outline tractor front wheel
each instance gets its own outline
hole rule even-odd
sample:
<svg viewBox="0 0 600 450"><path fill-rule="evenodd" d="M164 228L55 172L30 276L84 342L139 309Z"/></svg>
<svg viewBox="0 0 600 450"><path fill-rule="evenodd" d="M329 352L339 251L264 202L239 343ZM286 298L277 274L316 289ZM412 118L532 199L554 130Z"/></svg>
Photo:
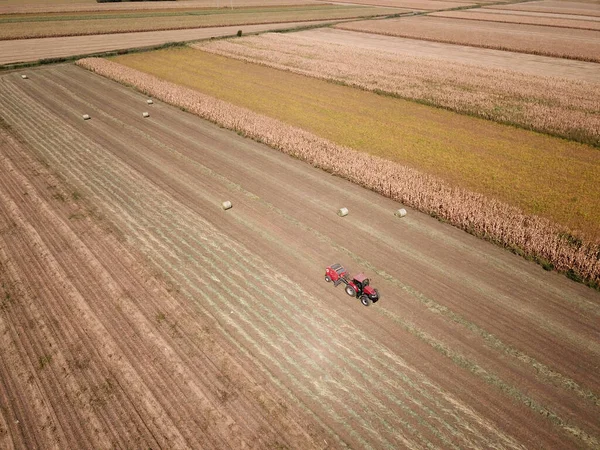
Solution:
<svg viewBox="0 0 600 450"><path fill-rule="evenodd" d="M361 303L365 306L370 306L372 302L370 298L368 296L364 295L360 297L360 299Z"/></svg>
<svg viewBox="0 0 600 450"><path fill-rule="evenodd" d="M347 294L348 295L354 297L356 296L356 292L352 286L348 285L347 285L345 289L345 291Z"/></svg>
<svg viewBox="0 0 600 450"><path fill-rule="evenodd" d="M327 275L326 274L324 278L327 283L331 282L333 280Z"/></svg>

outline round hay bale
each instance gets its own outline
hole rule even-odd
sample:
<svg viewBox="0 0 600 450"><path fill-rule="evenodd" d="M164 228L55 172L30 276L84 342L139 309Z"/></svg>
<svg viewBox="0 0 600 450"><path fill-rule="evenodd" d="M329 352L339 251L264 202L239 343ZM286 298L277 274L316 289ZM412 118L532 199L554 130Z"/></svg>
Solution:
<svg viewBox="0 0 600 450"><path fill-rule="evenodd" d="M91 118L90 115L86 114L84 114L83 117L84 120L89 120Z"/></svg>
<svg viewBox="0 0 600 450"><path fill-rule="evenodd" d="M222 204L222 206L223 210L227 210L232 208L232 204L231 201L224 201Z"/></svg>
<svg viewBox="0 0 600 450"><path fill-rule="evenodd" d="M149 113L147 112L143 112L143 114L142 114L144 118L145 118L149 117Z"/></svg>
<svg viewBox="0 0 600 450"><path fill-rule="evenodd" d="M22 75L21 76L22 79L27 79L28 77L28 76L24 74Z"/></svg>
<svg viewBox="0 0 600 450"><path fill-rule="evenodd" d="M402 209L404 208L398 210L393 214L398 217L402 217L406 216L407 213L405 209Z"/></svg>
<svg viewBox="0 0 600 450"><path fill-rule="evenodd" d="M347 208L343 207L338 210L338 216L343 217L347 216L349 212Z"/></svg>
<svg viewBox="0 0 600 450"><path fill-rule="evenodd" d="M149 99L147 100L147 104L151 105L152 103L153 105L153 100Z"/></svg>

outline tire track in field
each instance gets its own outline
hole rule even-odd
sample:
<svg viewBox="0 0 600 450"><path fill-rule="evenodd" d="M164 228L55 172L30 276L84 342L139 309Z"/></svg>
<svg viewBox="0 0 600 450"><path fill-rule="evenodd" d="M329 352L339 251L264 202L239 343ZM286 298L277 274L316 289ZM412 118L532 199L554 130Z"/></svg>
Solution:
<svg viewBox="0 0 600 450"><path fill-rule="evenodd" d="M96 286L92 286L93 290L102 291L107 284L112 290L114 287L112 281L113 280L105 278L101 284L97 284ZM83 280L88 280L90 277L90 274L83 274L79 276L72 274L74 273L69 273L70 278L74 280L80 279ZM175 384L173 379L168 381L166 380L161 384L166 385L173 385ZM123 335L126 334L126 330L129 327L122 327L119 334ZM70 236L74 239L68 239L68 242L76 242L77 240L76 236ZM37 207L43 210L45 205L43 204L40 205L37 201ZM101 300L101 296L95 296L100 298L98 298L98 304L104 304ZM154 374L152 378L155 380L159 378L158 374ZM220 442L218 447L223 447L224 443ZM157 348L165 347L166 346L158 344ZM194 417L194 414L188 414L187 417ZM223 420L218 422L228 423L228 421ZM85 248L81 249L80 247L79 251L85 251ZM110 298L112 294L108 294L107 297ZM173 395L174 391L171 391L171 395ZM169 373L166 370L165 373ZM136 350L139 352L139 349ZM183 401L183 397L181 400ZM57 247L60 248L60 246Z"/></svg>
<svg viewBox="0 0 600 450"><path fill-rule="evenodd" d="M247 417L246 416L246 418L247 418Z"/></svg>
<svg viewBox="0 0 600 450"><path fill-rule="evenodd" d="M64 309L63 307L62 315L56 317L69 317L69 309ZM45 245L38 243L37 247L41 249L40 251L45 251ZM77 319L72 321L67 321L64 326L67 327L72 323L77 323ZM81 423L85 423L85 421L70 420L69 423L75 423L73 424ZM76 297L78 293L70 292L71 298L75 296ZM53 295L48 299L50 300L55 297L59 299L59 295ZM114 426L109 426L104 429L110 430L114 428ZM68 411L72 408L66 407L60 409ZM57 310L60 309L60 302L54 306L56 306ZM45 282L44 285L48 284L52 287L52 282ZM58 348L69 348L65 345L61 346L58 346ZM67 289L69 289L69 284L68 284L62 286ZM88 346L90 348L94 348L93 343ZM46 264L48 264L48 258L43 258L46 260ZM52 269L61 270L54 267L50 267ZM93 320L94 325L98 321ZM79 339L84 338L80 334ZM93 369L90 373L96 373ZM101 339L96 339L96 341L101 341ZM97 443L97 439L92 441ZM65 278L60 278L60 274L58 279L63 279ZM82 442L81 440L73 442ZM35 263L35 258L33 258L33 259ZM118 421L114 423L119 423Z"/></svg>
<svg viewBox="0 0 600 450"><path fill-rule="evenodd" d="M29 347L25 352L29 361L30 372L35 374L37 369L41 369L41 358L52 358L52 364L48 365L43 375L36 377L43 387L44 392L51 393L50 397L53 404L59 405L59 410L64 416L59 420L63 427L68 423L74 424L87 421L99 428L99 423L92 415L80 409L75 411L67 406L65 398L73 399L83 390L82 385L73 380L68 379L66 391L54 393L53 386L61 386L58 376L55 372L54 365L58 364L64 367L66 363L65 357L58 353L47 353L49 348L70 348L54 324L59 322L59 316L54 314L60 309L52 299L63 299L62 294L59 289L45 274L45 267L39 266L37 255L43 254L44 247L35 234L15 211L16 205L2 193L0 193L3 207L3 215L10 220L14 220L18 227L25 232L28 242L33 242L33 248L29 248L21 236L5 243L11 251L17 261L21 261L20 265L29 266L30 272L25 275L24 280L31 286L37 286L37 280L34 275L40 276L46 286L47 295L42 298L49 303L54 303L53 314L37 307L33 298L28 298L28 308L31 314L27 314L28 310L23 310L26 323L36 325L37 331L43 333L44 339L36 339L37 333L29 332L24 333L28 338L21 341ZM66 432L74 442L86 442L88 446L93 442L103 442L105 446L111 441L105 436L94 436L84 435L82 430L67 426ZM83 378L83 385L92 385L96 378L89 379ZM64 325L67 330L67 334L72 331L68 325ZM14 209L11 211L4 208Z"/></svg>

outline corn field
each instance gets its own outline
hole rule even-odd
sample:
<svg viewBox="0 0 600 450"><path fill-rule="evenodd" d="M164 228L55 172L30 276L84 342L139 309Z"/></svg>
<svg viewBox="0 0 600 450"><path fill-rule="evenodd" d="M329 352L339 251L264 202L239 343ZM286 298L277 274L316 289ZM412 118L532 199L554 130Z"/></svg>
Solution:
<svg viewBox="0 0 600 450"><path fill-rule="evenodd" d="M561 230L545 219L525 214L517 208L473 192L451 186L436 178L387 160L355 151L349 148L339 146L305 131L288 125L282 122L186 88L107 60L96 58L85 58L76 63L82 67L114 80L134 87L143 93L184 109L214 123L237 132L362 186L406 205L450 223L477 236L484 238L544 264L593 284L600 283L600 245L596 242L585 242Z"/></svg>
<svg viewBox="0 0 600 450"><path fill-rule="evenodd" d="M552 77L536 76L520 72L491 68L484 65L469 65L438 59L413 56L391 50L375 52L354 46L329 43L296 34L270 33L241 39L215 41L194 44L193 47L209 52L325 80L333 81L371 91L381 92L488 119L595 145L600 145L600 88L598 84Z"/></svg>

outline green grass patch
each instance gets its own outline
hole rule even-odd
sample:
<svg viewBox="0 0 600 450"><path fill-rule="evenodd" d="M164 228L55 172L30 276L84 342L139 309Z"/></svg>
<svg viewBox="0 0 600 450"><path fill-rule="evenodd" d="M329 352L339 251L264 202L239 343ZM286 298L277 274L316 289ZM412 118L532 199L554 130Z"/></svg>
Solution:
<svg viewBox="0 0 600 450"><path fill-rule="evenodd" d="M412 102L239 61L184 47L175 49L116 57L115 61L236 104L299 127L337 143L400 163L437 176L452 184L499 199L522 208L525 212L542 216L562 225L573 237L583 234L595 240L600 237L600 152L593 147Z"/></svg>

